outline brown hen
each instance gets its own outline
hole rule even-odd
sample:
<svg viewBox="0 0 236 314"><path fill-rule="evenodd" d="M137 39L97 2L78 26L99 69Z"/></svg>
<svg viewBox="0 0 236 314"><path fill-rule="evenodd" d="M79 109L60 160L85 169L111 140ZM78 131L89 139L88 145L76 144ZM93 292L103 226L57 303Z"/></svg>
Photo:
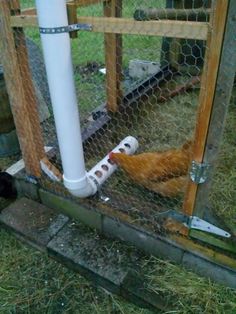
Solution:
<svg viewBox="0 0 236 314"><path fill-rule="evenodd" d="M111 152L109 156L110 160L120 166L128 175L133 181L142 186L163 196L170 197L174 197L185 190L188 178L187 175L192 153L192 141L188 141L179 149L172 149L161 152L149 152L131 156L123 153L115 153Z"/></svg>

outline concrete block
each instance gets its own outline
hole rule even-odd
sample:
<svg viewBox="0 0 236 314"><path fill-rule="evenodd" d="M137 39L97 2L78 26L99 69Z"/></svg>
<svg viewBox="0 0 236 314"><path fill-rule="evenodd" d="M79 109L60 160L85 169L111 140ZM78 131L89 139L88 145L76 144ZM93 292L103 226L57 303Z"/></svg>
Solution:
<svg viewBox="0 0 236 314"><path fill-rule="evenodd" d="M63 215L59 214L53 210L33 201L26 198L21 198L2 210L0 214L0 223L10 230L26 242L30 243L32 246L36 247L41 250L46 250L46 245L61 228L65 225L69 218Z"/></svg>
<svg viewBox="0 0 236 314"><path fill-rule="evenodd" d="M29 198L35 201L39 201L39 196L38 192L39 188L38 185L32 183L25 180L25 178L20 178L16 177L15 180L15 186L17 191L18 197L19 198L20 198L24 197Z"/></svg>
<svg viewBox="0 0 236 314"><path fill-rule="evenodd" d="M94 210L90 208L85 207L83 204L79 204L70 200L56 195L41 189L39 191L40 198L42 203L47 206L51 208L53 208L70 217L77 220L82 222L88 226L95 228L100 231L102 227L102 218L101 214Z"/></svg>
<svg viewBox="0 0 236 314"><path fill-rule="evenodd" d="M130 60L129 65L129 76L134 79L143 79L149 76L151 76L155 74L160 71L160 63L156 62L149 61L145 60L140 60L134 59L136 60Z"/></svg>
<svg viewBox="0 0 236 314"><path fill-rule="evenodd" d="M77 271L88 279L110 291L116 293L120 293L120 286L124 279L129 269L127 259L124 252L119 250L116 245L113 245L113 241L100 237L96 232L92 231L80 224L73 222L67 224L47 245L49 255L59 261L76 271Z"/></svg>
<svg viewBox="0 0 236 314"><path fill-rule="evenodd" d="M182 262L185 267L201 276L207 277L219 283L233 288L236 289L236 270L234 271L222 266L218 265L207 260L190 253L186 252L185 252L183 257L183 261Z"/></svg>
<svg viewBox="0 0 236 314"><path fill-rule="evenodd" d="M165 242L143 231L143 232L130 225L120 222L108 217L103 217L103 232L108 235L114 237L118 238L124 241L131 243L140 249L141 249L148 253L159 257L168 259L181 264L183 254L183 250Z"/></svg>
<svg viewBox="0 0 236 314"><path fill-rule="evenodd" d="M146 288L144 280L134 272L130 271L127 275L123 282L121 291L121 295L132 302L142 307L146 307L151 309L154 310L160 309L165 311L166 312L172 309L168 305L168 300L160 290L159 294L150 291Z"/></svg>

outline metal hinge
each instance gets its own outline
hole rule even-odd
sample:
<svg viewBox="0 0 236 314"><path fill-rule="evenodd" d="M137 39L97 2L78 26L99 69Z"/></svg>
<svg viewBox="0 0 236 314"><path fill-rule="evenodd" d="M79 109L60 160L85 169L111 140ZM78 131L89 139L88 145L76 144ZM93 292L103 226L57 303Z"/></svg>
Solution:
<svg viewBox="0 0 236 314"><path fill-rule="evenodd" d="M84 31L91 31L92 29L92 25L90 24L86 24L76 23L78 24L73 24L65 26L59 27L47 27L49 28L40 27L39 30L41 34L54 34L67 33L75 31L83 30Z"/></svg>
<svg viewBox="0 0 236 314"><path fill-rule="evenodd" d="M191 167L190 170L190 177L193 182L197 184L201 184L205 182L207 179L210 166L208 163L199 163L195 161L192 161Z"/></svg>
<svg viewBox="0 0 236 314"><path fill-rule="evenodd" d="M163 217L170 218L176 221L181 223L185 226L190 229L194 229L206 232L220 236L228 238L231 237L231 234L220 228L196 216L188 216L186 215L173 210L171 210L158 214L159 217Z"/></svg>
<svg viewBox="0 0 236 314"><path fill-rule="evenodd" d="M190 229L194 229L210 233L215 234L219 236L225 237L227 238L231 237L230 233L229 233L222 229L215 226L216 225L210 224L210 223L195 216L190 216L188 226Z"/></svg>

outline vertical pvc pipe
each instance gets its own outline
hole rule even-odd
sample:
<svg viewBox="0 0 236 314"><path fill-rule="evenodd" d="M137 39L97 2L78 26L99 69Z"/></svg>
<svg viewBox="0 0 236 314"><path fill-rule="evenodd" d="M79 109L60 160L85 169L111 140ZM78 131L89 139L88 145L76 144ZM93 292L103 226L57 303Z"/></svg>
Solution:
<svg viewBox="0 0 236 314"><path fill-rule="evenodd" d="M81 190L85 189L84 194L84 198L92 193L91 187L88 183L85 167L81 133L77 100L73 75L73 69L71 55L71 50L69 34L65 33L48 34L41 33L41 37L45 63L50 93L53 109L60 152L62 161L64 185L70 190ZM68 22L66 6L66 0L36 0L36 4L39 23L39 28L53 28L67 26Z"/></svg>

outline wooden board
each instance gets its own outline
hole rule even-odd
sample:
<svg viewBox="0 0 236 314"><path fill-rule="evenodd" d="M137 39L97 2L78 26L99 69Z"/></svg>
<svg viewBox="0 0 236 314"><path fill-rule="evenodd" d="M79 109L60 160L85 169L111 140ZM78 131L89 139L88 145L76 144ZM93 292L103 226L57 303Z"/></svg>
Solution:
<svg viewBox="0 0 236 314"><path fill-rule="evenodd" d="M31 125L34 130L33 135L38 157L40 159L44 158L45 156L43 141L42 132L39 119L39 113L37 107L37 100L36 95L29 64L29 58L26 44L26 40L23 28L14 28L14 32L15 44L17 54L18 62L22 78L24 82L23 86L26 99L26 104L29 117ZM11 13L15 15L20 15L20 5L19 0L12 0L9 2Z"/></svg>
<svg viewBox="0 0 236 314"><path fill-rule="evenodd" d="M29 8L21 10L21 13L24 15L36 15L37 13L36 8L32 7L33 8Z"/></svg>
<svg viewBox="0 0 236 314"><path fill-rule="evenodd" d="M128 34L139 35L158 36L173 37L177 38L194 39L206 40L209 29L208 23L202 22L178 21L170 20L148 21L136 21L132 19L128 18L97 17L78 17L78 23L88 24L92 24L92 32L110 33L119 34ZM13 16L11 19L11 27L38 27L37 16L28 15L23 15L19 16Z"/></svg>
<svg viewBox="0 0 236 314"><path fill-rule="evenodd" d="M219 152L222 138L229 104L234 82L236 63L236 47L235 43L236 33L236 20L232 18L236 16L236 1L230 1L229 11L224 39L222 52L219 70L216 84L217 88L216 88L210 122L209 124L205 150L203 160L205 162L210 163L211 167L208 173L208 179L206 183L198 186L196 197L195 211L198 215L203 216L204 204L208 204L208 198L211 187L211 181L212 181Z"/></svg>
<svg viewBox="0 0 236 314"><path fill-rule="evenodd" d="M228 6L229 0L216 0L215 3L214 14L211 21L212 27L212 31L209 35L207 43L208 48L201 81L201 87L199 99L199 108L195 133L193 152L193 160L200 163L203 161L204 152L206 143L209 124L212 111L216 86L218 70L221 55L223 39L227 15ZM183 210L185 214L192 215L194 211L196 196L198 188L198 185L190 180L188 186L183 206Z"/></svg>
<svg viewBox="0 0 236 314"><path fill-rule="evenodd" d="M99 4L103 4L101 3L108 1L106 0L74 0L73 2L79 7L90 6L90 5Z"/></svg>
<svg viewBox="0 0 236 314"><path fill-rule="evenodd" d="M27 105L25 91L21 71L19 66L17 53L15 47L15 43L10 21L10 12L8 2L4 1L0 1L0 47L2 59L1 61L3 65L5 79L10 101L15 123L16 128L18 135L24 161L25 161L26 171L30 174L39 177L41 173L37 145L35 142L34 133L34 129L31 122Z"/></svg>
<svg viewBox="0 0 236 314"><path fill-rule="evenodd" d="M118 107L122 100L122 90L121 86L122 74L122 35L118 34L110 33L105 33L104 37L105 49L106 78L107 107L107 111L116 112L118 109ZM104 17L121 17L122 13L122 0L111 0L104 3Z"/></svg>

